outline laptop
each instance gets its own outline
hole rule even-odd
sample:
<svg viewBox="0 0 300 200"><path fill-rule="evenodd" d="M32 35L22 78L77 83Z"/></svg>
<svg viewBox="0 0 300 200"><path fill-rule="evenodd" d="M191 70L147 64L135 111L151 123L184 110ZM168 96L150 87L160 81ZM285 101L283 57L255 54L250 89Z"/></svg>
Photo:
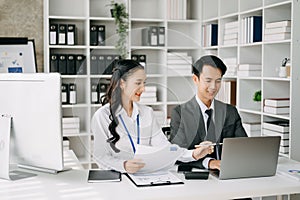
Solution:
<svg viewBox="0 0 300 200"><path fill-rule="evenodd" d="M248 178L253 177L262 177L271 176L275 175L277 167L279 151L281 136L262 136L258 137L249 137L229 138L225 138L223 141L222 153L221 158L221 170L212 170L211 173L216 176L220 179L224 180L225 179Z"/></svg>

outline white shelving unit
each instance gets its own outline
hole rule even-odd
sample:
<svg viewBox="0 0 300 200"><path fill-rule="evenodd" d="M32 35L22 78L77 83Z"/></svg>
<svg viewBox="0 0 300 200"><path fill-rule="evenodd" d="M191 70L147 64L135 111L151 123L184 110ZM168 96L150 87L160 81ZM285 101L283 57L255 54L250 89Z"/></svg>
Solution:
<svg viewBox="0 0 300 200"><path fill-rule="evenodd" d="M68 135L70 142L70 147L75 153L85 168L94 168L91 154L93 147L93 138L90 131L90 120L94 113L101 105L91 103L91 83L109 79L110 75L92 75L90 72L90 56L92 53L101 54L118 54L114 46L117 40L117 36L115 32L116 27L113 19L110 14L110 0L44 0L44 66L45 72L49 72L50 55L54 53L59 54L82 54L86 56L87 70L87 75L62 75L62 83L76 83L77 87L77 104L73 105L62 105L63 116L79 116L80 120L80 134ZM167 65L167 53L172 52L187 52L189 56L192 56L194 61L200 57L202 53L201 45L201 1L197 0L187 0L188 10L188 15L187 19L181 20L168 19L167 15L168 7L168 0L120 0L118 1L126 3L129 15L129 26L130 28L128 41L129 57L133 54L143 54L147 56L147 63L146 67L147 79L147 84L157 86L157 93L158 101L148 105L167 114L165 117L165 125L172 108L176 105L189 99L194 95L194 86L191 79L191 75L182 76L179 74L168 74ZM61 45L49 45L49 23L76 24L77 30L77 44L73 46ZM150 26L161 26L165 27L165 46L142 46L141 37L141 29ZM106 46L90 46L90 24L97 25L105 25L106 29Z"/></svg>
<svg viewBox="0 0 300 200"><path fill-rule="evenodd" d="M299 129L300 130L299 118L300 116L300 97L299 93L296 89L296 85L299 85L299 80L300 68L299 70L300 59L298 55L300 50L299 39L300 28L299 23L300 18L299 14L300 9L299 2L294 0L255 0L251 1L237 0L202 0L202 25L206 24L217 23L219 28L218 31L218 46L209 47L205 47L203 51L213 50L217 52L217 55L223 59L237 57L237 64L252 63L260 63L262 66L262 75L258 77L233 77L237 82L237 107L244 121L262 122L278 120L288 120L290 125L289 141L289 153L280 155L300 161L300 149L297 143L300 139ZM246 44L242 44L242 18L250 16L258 16L262 16L262 31L264 36L265 24L271 22L286 20L292 20L291 31L291 39L268 42L265 42L263 37L262 42L258 42ZM252 99L256 90L262 90L262 99L273 97L290 97L290 115L276 115L263 112L263 101L257 105ZM233 45L223 45L224 23L238 21L239 25L238 39L238 43ZM288 56L291 60L291 78L279 78L277 69L280 67L282 59Z"/></svg>

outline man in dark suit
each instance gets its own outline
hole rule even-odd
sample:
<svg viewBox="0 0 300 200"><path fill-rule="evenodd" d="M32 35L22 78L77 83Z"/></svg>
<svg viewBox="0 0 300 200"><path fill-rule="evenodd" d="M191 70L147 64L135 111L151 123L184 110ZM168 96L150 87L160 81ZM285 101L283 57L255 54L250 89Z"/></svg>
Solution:
<svg viewBox="0 0 300 200"><path fill-rule="evenodd" d="M226 65L217 57L210 54L199 59L193 66L193 81L197 88L197 93L192 99L187 102L177 106L172 110L171 117L171 124L170 141L177 144L182 147L189 149L193 149L197 145L203 141L207 140L217 144L213 153L200 160L189 163L189 166L200 168L215 169L220 169L220 161L221 151L222 147L217 143L222 143L224 138L233 137L248 137L242 125L240 116L236 108L233 106L214 99L221 86L221 80L227 69ZM206 110L212 110L212 114L210 118Z"/></svg>

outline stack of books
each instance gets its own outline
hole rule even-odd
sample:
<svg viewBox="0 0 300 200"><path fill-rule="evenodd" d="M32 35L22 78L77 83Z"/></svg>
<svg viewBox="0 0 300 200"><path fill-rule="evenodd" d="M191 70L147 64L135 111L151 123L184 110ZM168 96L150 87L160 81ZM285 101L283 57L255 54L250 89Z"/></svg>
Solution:
<svg viewBox="0 0 300 200"><path fill-rule="evenodd" d="M73 117L75 116L70 117L64 116L62 120L63 136L69 136L76 135L80 133L80 118L78 117Z"/></svg>
<svg viewBox="0 0 300 200"><path fill-rule="evenodd" d="M236 105L236 81L223 81L222 84L222 86L217 94L215 98L225 103L231 104L232 105Z"/></svg>
<svg viewBox="0 0 300 200"><path fill-rule="evenodd" d="M226 45L234 45L238 44L238 21L235 21L231 22L225 23L224 35L224 39L223 44Z"/></svg>
<svg viewBox="0 0 300 200"><path fill-rule="evenodd" d="M245 122L244 121L243 126L246 132L249 137L260 136L261 134L261 123L259 122Z"/></svg>
<svg viewBox="0 0 300 200"><path fill-rule="evenodd" d="M63 137L63 150L65 151L70 149L70 142L68 138L69 137Z"/></svg>
<svg viewBox="0 0 300 200"><path fill-rule="evenodd" d="M280 136L281 138L280 147L279 152L285 154L289 153L289 121L286 121L280 120L278 121L264 122L262 132L263 130L263 135L272 136Z"/></svg>
<svg viewBox="0 0 300 200"><path fill-rule="evenodd" d="M157 102L157 87L155 86L145 86L145 90L142 94L140 98L140 103L153 103Z"/></svg>
<svg viewBox="0 0 300 200"><path fill-rule="evenodd" d="M240 64L238 68L237 76L242 77L257 77L261 76L262 66L261 64Z"/></svg>
<svg viewBox="0 0 300 200"><path fill-rule="evenodd" d="M227 66L227 70L225 75L226 77L235 76L237 75L237 58L235 57L232 57L228 58L224 58L223 61L226 66Z"/></svg>
<svg viewBox="0 0 300 200"><path fill-rule="evenodd" d="M167 57L167 69L168 75L191 75L192 73L192 57L187 54L189 53L185 52L168 52Z"/></svg>
<svg viewBox="0 0 300 200"><path fill-rule="evenodd" d="M218 44L218 24L207 24L202 26L202 46L204 47L217 46Z"/></svg>
<svg viewBox="0 0 300 200"><path fill-rule="evenodd" d="M262 16L250 16L242 19L242 30L241 43L245 44L257 42L261 42L262 40Z"/></svg>
<svg viewBox="0 0 300 200"><path fill-rule="evenodd" d="M167 18L173 20L184 20L188 18L188 10L190 10L189 5L189 1L185 0L168 0L167 3Z"/></svg>
<svg viewBox="0 0 300 200"><path fill-rule="evenodd" d="M285 21L281 21L266 23L265 27L264 38L265 41L273 41L290 39L291 37L291 21L289 20L283 20Z"/></svg>
<svg viewBox="0 0 300 200"><path fill-rule="evenodd" d="M281 115L289 114L290 112L290 99L288 98L268 98L264 99L264 112L272 114L276 114Z"/></svg>

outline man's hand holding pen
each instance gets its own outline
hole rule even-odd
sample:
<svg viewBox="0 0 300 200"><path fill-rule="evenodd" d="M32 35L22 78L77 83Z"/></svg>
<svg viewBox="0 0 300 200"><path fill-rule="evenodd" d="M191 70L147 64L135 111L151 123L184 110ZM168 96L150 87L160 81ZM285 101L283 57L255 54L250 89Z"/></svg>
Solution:
<svg viewBox="0 0 300 200"><path fill-rule="evenodd" d="M197 160L204 157L208 154L210 154L214 152L214 145L215 147L214 143L213 143L209 141L203 141L205 142L201 142L199 145L195 145L195 148L193 152L193 157Z"/></svg>

